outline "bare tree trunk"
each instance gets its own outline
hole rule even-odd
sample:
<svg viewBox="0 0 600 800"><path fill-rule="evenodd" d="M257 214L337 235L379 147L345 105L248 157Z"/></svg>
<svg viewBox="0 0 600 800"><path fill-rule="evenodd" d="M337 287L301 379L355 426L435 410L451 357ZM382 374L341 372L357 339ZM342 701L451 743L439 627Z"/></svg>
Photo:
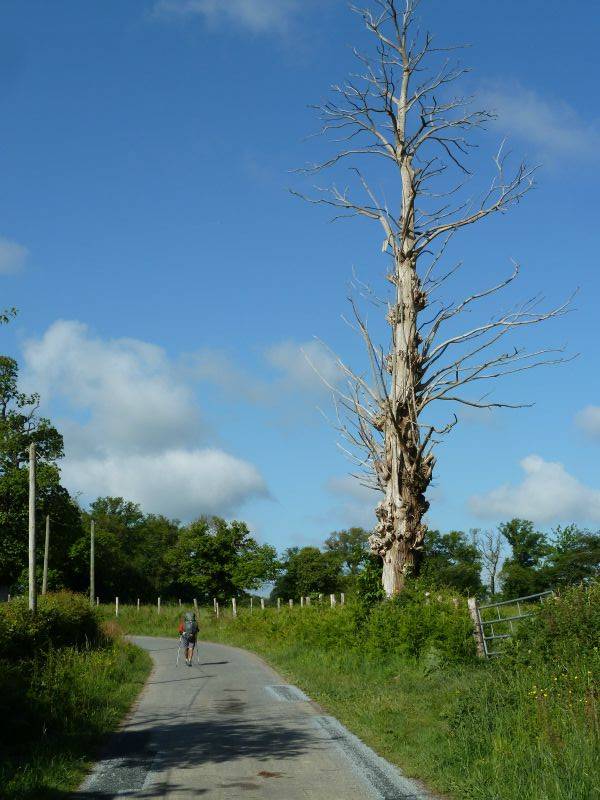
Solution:
<svg viewBox="0 0 600 800"><path fill-rule="evenodd" d="M431 36L413 29L419 0L374 0L372 9L356 9L376 42L374 58L355 52L363 70L333 91L339 99L322 105L323 133L332 132L344 148L328 159L307 169L309 173L334 168L348 158L375 158L389 165L390 189L387 196L397 197L396 209L377 196L362 171L353 166L364 201L358 202L334 184L315 198L304 198L340 210L339 216L359 216L378 222L385 235L382 249L393 265L386 277L393 288L384 300L363 283L359 286L373 304L386 307L391 339L385 348L375 345L353 299L352 304L357 328L364 340L371 368L371 381L337 360L348 387L329 384L337 402L339 426L362 473L362 480L383 494L375 510L377 522L369 543L383 561L383 588L389 597L401 591L408 577L418 572L426 529L422 519L429 506L425 496L435 467L434 445L458 422L456 415L440 428L425 419L430 405L442 401L479 407L517 407L522 404L489 401L487 393L475 398L463 392L465 387L564 359L547 356L561 351L545 349L532 352L514 346L502 351L499 344L513 331L563 314L568 304L540 313L535 299L458 333L445 331L464 311L510 284L518 275L518 266L509 277L458 302L440 299L435 295L458 267L439 270L449 240L459 231L517 203L533 185L533 171L521 163L509 178L501 146L495 159L497 173L479 201L461 196L463 181L431 189L448 169L456 169L461 176L470 174L464 163L472 146L467 134L483 126L493 115L485 111L473 111L469 98L439 99L466 70L447 61L428 68L428 62L451 49L433 47Z"/></svg>

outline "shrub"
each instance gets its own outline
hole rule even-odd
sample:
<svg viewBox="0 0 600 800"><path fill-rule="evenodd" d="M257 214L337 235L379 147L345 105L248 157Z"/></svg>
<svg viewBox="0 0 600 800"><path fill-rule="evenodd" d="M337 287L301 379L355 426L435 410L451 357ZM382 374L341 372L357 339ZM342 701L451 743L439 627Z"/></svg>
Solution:
<svg viewBox="0 0 600 800"><path fill-rule="evenodd" d="M374 596L365 602L359 597L343 606L313 605L303 608L257 611L252 614L239 610L237 618L223 617L217 625L218 629L240 641L282 642L293 648L297 646L306 650L317 650L342 656L354 651L364 658L380 661L389 658L425 659L428 663L473 661L475 653L472 624L468 614L466 600L447 590L437 590L427 596L422 583L416 582L396 599L377 602Z"/></svg>
<svg viewBox="0 0 600 800"><path fill-rule="evenodd" d="M25 600L20 598L4 604L0 608L0 659L19 661L51 648L72 647L78 648L98 646L105 638L102 629L99 615L84 596L68 592L60 592L39 597L37 614L33 614L28 608Z"/></svg>
<svg viewBox="0 0 600 800"><path fill-rule="evenodd" d="M375 606L366 622L363 635L366 653L376 655L393 655L415 658L435 655L446 661L459 662L472 660L475 655L475 647L470 620L465 599L454 596L448 591L438 590L426 597L423 587L418 581L410 587L405 589L398 597Z"/></svg>
<svg viewBox="0 0 600 800"><path fill-rule="evenodd" d="M598 653L598 632L600 628L600 581L595 581L589 584L571 587L547 599L537 607L532 617L525 624L521 625L508 652L509 657L514 661L530 663L542 661L565 665L574 664Z"/></svg>

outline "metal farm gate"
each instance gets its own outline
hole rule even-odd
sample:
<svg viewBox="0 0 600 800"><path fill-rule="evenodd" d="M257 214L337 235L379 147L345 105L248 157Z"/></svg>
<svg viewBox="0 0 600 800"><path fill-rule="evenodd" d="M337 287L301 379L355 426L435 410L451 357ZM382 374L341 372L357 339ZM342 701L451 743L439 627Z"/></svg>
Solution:
<svg viewBox="0 0 600 800"><path fill-rule="evenodd" d="M545 591L537 594L480 606L476 604L475 608L479 633L479 638L483 651L483 655L487 658L501 655L501 650L497 649L496 643L510 638L515 632L515 623L532 615L533 611L531 608L527 609L532 603L542 602L545 598L553 594L553 591Z"/></svg>

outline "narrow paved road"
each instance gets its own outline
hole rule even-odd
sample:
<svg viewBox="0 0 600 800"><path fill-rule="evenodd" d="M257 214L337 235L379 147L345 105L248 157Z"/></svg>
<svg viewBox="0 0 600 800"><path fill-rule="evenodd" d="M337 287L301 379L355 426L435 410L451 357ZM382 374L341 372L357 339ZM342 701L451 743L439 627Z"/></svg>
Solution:
<svg viewBox="0 0 600 800"><path fill-rule="evenodd" d="M177 800L200 798L207 800L362 800L373 798L388 800L423 800L431 796L374 753L294 687L285 684L278 675L253 655L235 648L199 642L199 662L188 668L183 661L176 667L176 640L135 636L134 641L149 651L156 667L126 724L112 739L105 754L75 796L80 800L122 797Z"/></svg>

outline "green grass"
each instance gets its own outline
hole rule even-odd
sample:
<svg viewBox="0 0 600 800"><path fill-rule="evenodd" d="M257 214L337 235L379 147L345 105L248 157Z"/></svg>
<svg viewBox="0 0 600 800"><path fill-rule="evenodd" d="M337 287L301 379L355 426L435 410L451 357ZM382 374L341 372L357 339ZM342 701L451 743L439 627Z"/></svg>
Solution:
<svg viewBox="0 0 600 800"><path fill-rule="evenodd" d="M102 738L117 727L143 686L151 668L151 660L147 653L117 638L104 635L93 647L51 646L35 652L32 659L25 650L16 658L0 660L0 795L3 800L56 800L68 797L80 782L90 761L95 757ZM12 611L7 609L5 615L10 618Z"/></svg>
<svg viewBox="0 0 600 800"><path fill-rule="evenodd" d="M437 610L381 607L364 622L355 608L321 608L242 611L234 621L228 612L217 622L209 609L200 612L202 638L234 645L256 652L328 710L381 755L400 766L407 775L421 779L432 788L458 800L589 800L600 796L600 755L598 717L598 682L600 659L596 648L577 649L577 658L538 658L532 663L506 658L483 663L470 658L466 648L453 662L429 619ZM129 632L173 636L181 610L165 608L161 619L154 611L123 610L119 619ZM431 638L421 642L417 657L411 657L419 632L428 624ZM449 623L459 630L449 634L449 641L462 647L462 620ZM400 630L411 646L393 644ZM407 624L412 612L415 631Z"/></svg>
<svg viewBox="0 0 600 800"><path fill-rule="evenodd" d="M188 610L193 610L193 606L189 609L185 606L180 608L178 604L163 604L159 614L156 605L147 605L141 606L139 612L136 605L120 605L118 618L115 614L115 605L100 605L100 612L105 619L116 621L124 634L130 634L169 637L177 637L178 627L183 614ZM208 609L200 609L198 615L200 620L208 620L209 614Z"/></svg>

